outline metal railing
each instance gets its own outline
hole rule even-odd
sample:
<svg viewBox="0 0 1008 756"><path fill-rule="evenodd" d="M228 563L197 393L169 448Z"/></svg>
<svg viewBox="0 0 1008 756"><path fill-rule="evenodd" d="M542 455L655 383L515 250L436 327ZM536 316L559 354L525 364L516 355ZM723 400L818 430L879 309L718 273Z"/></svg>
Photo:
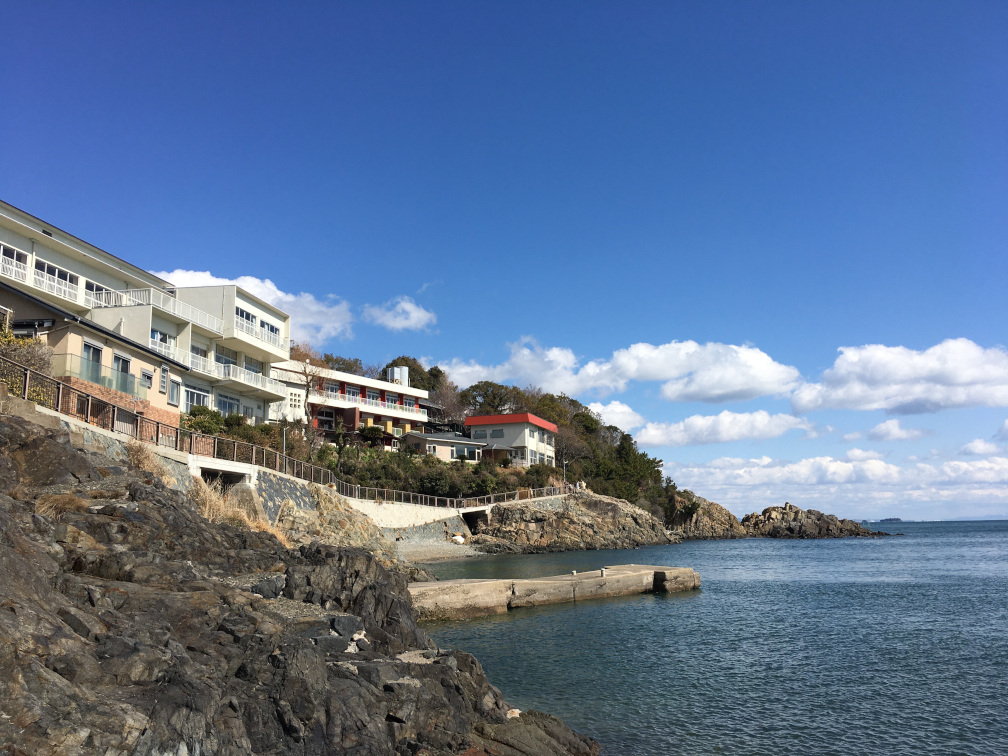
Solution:
<svg viewBox="0 0 1008 756"><path fill-rule="evenodd" d="M286 395L286 387L280 382L263 375L232 364L216 364L215 367L220 378L227 380L233 380L271 392L282 397Z"/></svg>
<svg viewBox="0 0 1008 756"><path fill-rule="evenodd" d="M153 288L94 292L91 297L91 307L118 307L142 305L149 305L206 329L219 336L223 334L224 324L223 320L179 300L167 293Z"/></svg>
<svg viewBox="0 0 1008 756"><path fill-rule="evenodd" d="M283 351L288 351L288 340L261 327L257 328L254 324L243 318L235 316L235 330L267 343Z"/></svg>
<svg viewBox="0 0 1008 756"><path fill-rule="evenodd" d="M412 407L359 396L327 390L320 392L313 390L312 395L325 400L340 401L374 408L419 415L425 418L427 414L426 411L416 406Z"/></svg>
<svg viewBox="0 0 1008 756"><path fill-rule="evenodd" d="M515 491L468 498L441 497L397 490L356 485L338 479L331 470L286 456L272 449L232 439L202 434L152 420L135 411L120 407L0 356L0 383L5 383L10 394L103 429L118 432L144 442L198 456L255 465L263 469L283 473L304 480L332 487L342 496L384 503L398 503L447 508L467 508L564 494L564 488L554 487L534 489L526 488Z"/></svg>
<svg viewBox="0 0 1008 756"><path fill-rule="evenodd" d="M27 264L5 257L0 257L0 274L6 277L22 282L27 282Z"/></svg>
<svg viewBox="0 0 1008 756"><path fill-rule="evenodd" d="M189 366L190 355L166 343L160 341L154 338L150 338L150 348L160 354L179 363Z"/></svg>
<svg viewBox="0 0 1008 756"><path fill-rule="evenodd" d="M38 288L71 301L77 301L78 293L78 285L39 270L34 270L34 286Z"/></svg>

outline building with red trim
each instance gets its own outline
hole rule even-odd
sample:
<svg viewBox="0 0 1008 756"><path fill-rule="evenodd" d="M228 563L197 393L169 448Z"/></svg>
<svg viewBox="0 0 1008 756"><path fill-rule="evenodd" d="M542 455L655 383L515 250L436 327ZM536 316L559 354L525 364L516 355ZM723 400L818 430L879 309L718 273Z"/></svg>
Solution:
<svg viewBox="0 0 1008 756"><path fill-rule="evenodd" d="M464 426L471 430L471 438L475 441L481 441L487 444L482 450L482 455L491 457L498 461L509 458L513 464L526 467L538 463L544 463L555 467L555 447L557 426L531 413L514 413L516 414L472 416L465 418Z"/></svg>

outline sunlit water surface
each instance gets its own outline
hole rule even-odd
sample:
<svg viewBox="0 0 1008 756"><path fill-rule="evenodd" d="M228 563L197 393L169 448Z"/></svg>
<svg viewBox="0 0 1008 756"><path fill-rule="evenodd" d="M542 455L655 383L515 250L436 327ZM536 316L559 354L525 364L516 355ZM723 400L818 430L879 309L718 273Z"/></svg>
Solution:
<svg viewBox="0 0 1008 756"><path fill-rule="evenodd" d="M903 523L883 526L906 535L892 538L797 541L758 539L690 543L633 550L482 558L433 566L439 577L532 577L630 562L694 567L702 575L703 591L670 596L648 595L512 611L500 617L425 626L441 647L457 647L475 654L511 705L555 713L572 727L601 741L604 754L1008 754L1008 521L971 523Z"/></svg>

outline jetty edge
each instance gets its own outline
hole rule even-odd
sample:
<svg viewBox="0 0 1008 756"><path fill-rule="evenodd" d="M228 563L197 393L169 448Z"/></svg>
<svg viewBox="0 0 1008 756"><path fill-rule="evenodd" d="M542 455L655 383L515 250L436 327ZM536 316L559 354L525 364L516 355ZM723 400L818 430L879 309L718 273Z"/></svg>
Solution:
<svg viewBox="0 0 1008 756"><path fill-rule="evenodd" d="M672 593L700 589L700 576L693 568L626 564L569 574L536 578L502 579L461 579L411 583L408 588L419 621L469 619L505 613L511 609L647 593Z"/></svg>

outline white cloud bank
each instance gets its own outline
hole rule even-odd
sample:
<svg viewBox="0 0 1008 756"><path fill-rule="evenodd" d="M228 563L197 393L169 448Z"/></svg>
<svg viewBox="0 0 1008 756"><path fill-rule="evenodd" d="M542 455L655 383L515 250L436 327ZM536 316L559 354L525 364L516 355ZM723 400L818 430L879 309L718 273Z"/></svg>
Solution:
<svg viewBox="0 0 1008 756"><path fill-rule="evenodd" d="M591 390L603 393L624 391L630 381L662 381L661 396L671 401L727 402L788 393L797 386L800 376L796 368L778 363L756 347L686 341L674 341L659 345L640 343L615 351L607 360L594 360L582 365L572 350L564 347L543 347L531 338L526 337L510 345L511 354L505 362L493 366L457 359L439 365L463 388L484 379L521 385L532 383L550 392L578 395Z"/></svg>
<svg viewBox="0 0 1008 756"><path fill-rule="evenodd" d="M371 305L366 305L363 310L363 319L397 332L407 330L417 331L426 329L436 323L437 315L417 304L410 296L400 296L379 306Z"/></svg>
<svg viewBox="0 0 1008 756"><path fill-rule="evenodd" d="M999 449L998 445L992 442L982 439L976 439L964 445L961 451L962 454L980 456L991 455L997 453Z"/></svg>
<svg viewBox="0 0 1008 756"><path fill-rule="evenodd" d="M637 443L646 446L681 446L727 442L744 440L776 438L793 429L813 430L813 426L806 420L785 414L772 415L763 410L749 413L734 413L726 410L717 415L709 416L696 415L674 423L662 423L648 422L636 435Z"/></svg>
<svg viewBox="0 0 1008 756"><path fill-rule="evenodd" d="M630 431L645 424L645 419L626 404L615 400L605 405L597 402L588 404L588 408L599 415L605 424L615 426L625 431Z"/></svg>
<svg viewBox="0 0 1008 756"><path fill-rule="evenodd" d="M864 410L884 410L896 414L912 414L938 411L942 409L977 406L1008 406L1008 352L1002 347L984 348L965 338L944 341L923 351L880 345L839 348L840 355L832 367L824 372L820 383L805 383L795 390L792 397L793 408L800 413L829 408Z"/></svg>
<svg viewBox="0 0 1008 756"><path fill-rule="evenodd" d="M870 439L878 441L887 441L914 440L923 437L927 432L921 429L903 428L898 419L890 419L875 426L868 434Z"/></svg>

